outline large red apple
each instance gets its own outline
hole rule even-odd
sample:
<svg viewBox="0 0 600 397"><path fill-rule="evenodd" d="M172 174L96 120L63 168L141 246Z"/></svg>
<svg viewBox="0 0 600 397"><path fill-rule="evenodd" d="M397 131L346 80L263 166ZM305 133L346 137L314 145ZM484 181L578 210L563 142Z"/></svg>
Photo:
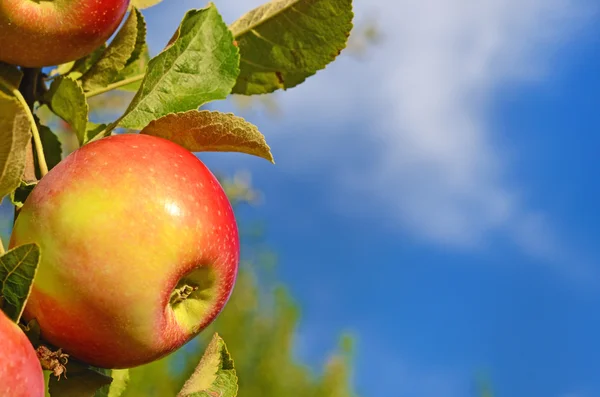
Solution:
<svg viewBox="0 0 600 397"><path fill-rule="evenodd" d="M12 64L29 67L39 67L55 65L76 60L88 54L101 45L115 32L123 18L129 5L130 0L0 0L0 61Z"/></svg>
<svg viewBox="0 0 600 397"><path fill-rule="evenodd" d="M229 299L237 274L239 258L238 230L230 203L218 181L204 164L189 151L167 140L147 135L123 134L100 139L73 152L47 174L32 191L21 210L13 229L10 246L34 242L41 247L41 261L24 314L25 320L36 318L40 325L42 338L82 361L103 368L121 368L137 366L157 359L180 347L213 321Z"/></svg>
<svg viewBox="0 0 600 397"><path fill-rule="evenodd" d="M43 397L45 394L45 388L43 371L34 349L29 340L16 323L9 319L4 313L0 311L0 397Z"/></svg>

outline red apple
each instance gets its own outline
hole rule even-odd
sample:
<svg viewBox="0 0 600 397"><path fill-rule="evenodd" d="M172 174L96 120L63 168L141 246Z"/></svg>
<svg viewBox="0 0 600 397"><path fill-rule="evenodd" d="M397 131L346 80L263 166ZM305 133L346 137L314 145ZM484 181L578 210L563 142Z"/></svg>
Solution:
<svg viewBox="0 0 600 397"><path fill-rule="evenodd" d="M239 258L238 230L230 203L219 182L202 162L183 147L162 138L136 134L125 134L107 137L88 144L70 154L43 178L28 197L14 225L10 247L33 242L41 247L41 261L24 314L25 320L37 319L40 325L42 338L82 361L102 368L123 368L136 366L156 360L180 347L213 321L229 299L237 274Z"/></svg>
<svg viewBox="0 0 600 397"><path fill-rule="evenodd" d="M115 32L123 18L129 5L130 0L0 0L0 61L27 67L39 67L56 65L76 60L85 56L101 45Z"/></svg>
<svg viewBox="0 0 600 397"><path fill-rule="evenodd" d="M8 318L4 313L0 311L0 397L43 397L45 394L45 388L43 371L33 346L18 325Z"/></svg>

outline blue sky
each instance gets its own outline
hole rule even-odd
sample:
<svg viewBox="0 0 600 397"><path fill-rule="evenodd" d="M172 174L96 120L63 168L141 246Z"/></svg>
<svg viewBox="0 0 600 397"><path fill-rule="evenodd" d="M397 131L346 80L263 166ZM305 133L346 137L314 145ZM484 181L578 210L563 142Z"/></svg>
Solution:
<svg viewBox="0 0 600 397"><path fill-rule="evenodd" d="M300 358L320 367L325 354L335 348L340 332L350 330L358 337L355 376L356 389L365 397L474 397L474 380L482 370L490 376L500 397L600 397L599 321L596 314L600 303L600 249L596 243L600 228L596 204L600 199L600 185L596 182L600 121L596 93L600 88L600 13L593 0L360 0L356 2L357 23L377 18L384 38L361 59L345 55L299 87L275 96L283 116L271 119L261 107L244 113L228 101L214 104L214 108L236 112L260 127L271 146L278 164L239 154L205 154L200 157L216 170L250 169L254 185L266 194L263 206L245 211L248 217L266 221L268 243L278 252L280 276L304 308L297 341ZM187 9L203 7L203 2L167 0L145 12L153 54L167 42ZM263 1L214 0L228 23Z"/></svg>
<svg viewBox="0 0 600 397"><path fill-rule="evenodd" d="M599 11L592 1L540 0L436 1L379 0L356 2L357 22L377 18L384 38L360 60L346 55L298 88L276 95L283 116L272 120L261 108L244 113L228 102L213 105L218 109L235 111L259 126L271 145L278 164L274 166L248 156L215 154L201 156L213 169L251 169L255 186L265 192L265 205L248 213L267 222L269 242L279 255L279 273L304 308L298 336L299 356L319 366L325 353L334 348L340 331L351 330L358 336L355 383L363 396L392 397L473 397L475 377L482 371L490 375L500 397L584 397L600 395L598 339L600 324L595 315L600 302L600 250L595 243L600 216L594 211L600 192L595 176L600 117L595 93L600 87L600 56L593 52L600 45ZM204 6L194 1L166 2L146 12L151 44L160 49L188 8ZM228 23L262 1L237 2L223 0L215 2Z"/></svg>

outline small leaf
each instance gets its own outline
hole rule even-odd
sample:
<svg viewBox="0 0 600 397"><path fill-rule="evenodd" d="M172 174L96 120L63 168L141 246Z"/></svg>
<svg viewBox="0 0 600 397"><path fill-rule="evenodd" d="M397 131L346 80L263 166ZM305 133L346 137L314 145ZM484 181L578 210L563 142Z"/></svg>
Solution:
<svg viewBox="0 0 600 397"><path fill-rule="evenodd" d="M149 8L163 1L161 0L132 0L131 3L134 6L139 9L144 9Z"/></svg>
<svg viewBox="0 0 600 397"><path fill-rule="evenodd" d="M70 62L64 63L59 65L55 68L50 71L49 75L52 76L61 75L65 75L69 73L73 68L76 63L76 61L72 61Z"/></svg>
<svg viewBox="0 0 600 397"><path fill-rule="evenodd" d="M146 42L146 37L147 29L145 20L142 13L134 7L137 15L137 25L136 29L137 33L134 49L126 63L125 66L129 66L138 60L144 51L147 47Z"/></svg>
<svg viewBox="0 0 600 397"><path fill-rule="evenodd" d="M21 71L15 66L0 62L0 86L4 86L9 94L13 89L17 89L20 85L23 75Z"/></svg>
<svg viewBox="0 0 600 397"><path fill-rule="evenodd" d="M191 377L186 382L177 397L236 397L238 389L237 377L233 361L227 350L224 341L219 335L215 333L202 358Z"/></svg>
<svg viewBox="0 0 600 397"><path fill-rule="evenodd" d="M93 139L97 135L106 129L107 125L105 124L97 124L92 122L88 122L86 129L86 142L87 142Z"/></svg>
<svg viewBox="0 0 600 397"><path fill-rule="evenodd" d="M126 85L118 87L119 90L136 92L140 88L150 57L148 48L146 44L146 24L141 12L138 19L138 34L135 49L125 66L119 73L114 82L118 82L132 78L139 78L135 81Z"/></svg>
<svg viewBox="0 0 600 397"><path fill-rule="evenodd" d="M171 44L149 62L147 72L139 90L121 119L114 125L134 129L142 129L151 121L171 113L196 109L207 102L226 98L235 83L239 70L239 51L233 44L233 37L213 3L206 8L187 12Z"/></svg>
<svg viewBox="0 0 600 397"><path fill-rule="evenodd" d="M52 83L49 90L44 97L44 99L52 111L70 125L77 135L80 145L84 144L87 140L86 133L87 128L89 107L80 81L77 81L70 77L58 77Z"/></svg>
<svg viewBox="0 0 600 397"><path fill-rule="evenodd" d="M76 80L80 78L95 64L96 64L106 49L106 44L103 44L97 48L90 54L74 62L73 68L69 70L68 77Z"/></svg>
<svg viewBox="0 0 600 397"><path fill-rule="evenodd" d="M51 376L49 384L49 392L52 397L94 397L97 391L104 386L110 384L112 380L111 377L100 373L82 364L70 360L66 366L66 376L59 378Z"/></svg>
<svg viewBox="0 0 600 397"><path fill-rule="evenodd" d="M289 89L299 84L334 60L345 47L353 24L352 0L275 0L266 3L251 11L233 23L230 27L239 46L241 56L239 77L232 93L249 95L270 93L278 89Z"/></svg>
<svg viewBox="0 0 600 397"><path fill-rule="evenodd" d="M111 384L104 386L98 390L94 397L118 397L122 396L126 389L128 385L130 377L129 369L114 369L112 370L104 370L105 374L111 376L113 380Z"/></svg>
<svg viewBox="0 0 600 397"><path fill-rule="evenodd" d="M19 210L24 204L27 198L33 189L37 185L38 181L32 182L26 182L21 180L20 184L10 195L10 199L13 204Z"/></svg>
<svg viewBox="0 0 600 397"><path fill-rule="evenodd" d="M104 88L115 80L120 72L125 66L136 50L136 44L138 41L138 20L142 18L141 13L134 7L128 18L113 40L97 62L81 78L84 91L88 92L97 89Z"/></svg>
<svg viewBox="0 0 600 397"><path fill-rule="evenodd" d="M31 291L32 285L40 258L40 250L36 243L19 246L8 251L0 258L0 278L1 288L0 295L3 299L3 310L13 321L18 322L21 316L27 300Z"/></svg>
<svg viewBox="0 0 600 397"><path fill-rule="evenodd" d="M187 112L170 114L152 122L140 133L161 137L172 141L193 152L239 152L254 155L265 159L274 163L273 157L264 137L254 125L241 118L230 113L226 114L214 111L201 110L203 111L192 110Z"/></svg>
<svg viewBox="0 0 600 397"><path fill-rule="evenodd" d="M0 89L0 200L5 196L13 191L19 186L25 167L27 146L31 139L31 133L29 120L25 109L21 105L17 99L10 95L6 94ZM12 80L11 84L16 81Z"/></svg>

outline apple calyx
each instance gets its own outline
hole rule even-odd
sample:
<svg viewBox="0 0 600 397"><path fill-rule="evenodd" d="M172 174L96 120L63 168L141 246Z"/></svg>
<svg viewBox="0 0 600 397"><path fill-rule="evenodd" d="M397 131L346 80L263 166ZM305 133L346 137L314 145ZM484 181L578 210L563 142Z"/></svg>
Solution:
<svg viewBox="0 0 600 397"><path fill-rule="evenodd" d="M186 284L180 287L176 287L173 291L171 295L170 301L170 305L173 306L189 298L191 294L199 289L199 287Z"/></svg>
<svg viewBox="0 0 600 397"><path fill-rule="evenodd" d="M219 289L218 276L213 266L208 264L197 267L179 279L176 285L173 289L169 297L168 306L173 313L178 324L184 329L190 332L196 332L205 317L212 309L219 298L218 289Z"/></svg>

